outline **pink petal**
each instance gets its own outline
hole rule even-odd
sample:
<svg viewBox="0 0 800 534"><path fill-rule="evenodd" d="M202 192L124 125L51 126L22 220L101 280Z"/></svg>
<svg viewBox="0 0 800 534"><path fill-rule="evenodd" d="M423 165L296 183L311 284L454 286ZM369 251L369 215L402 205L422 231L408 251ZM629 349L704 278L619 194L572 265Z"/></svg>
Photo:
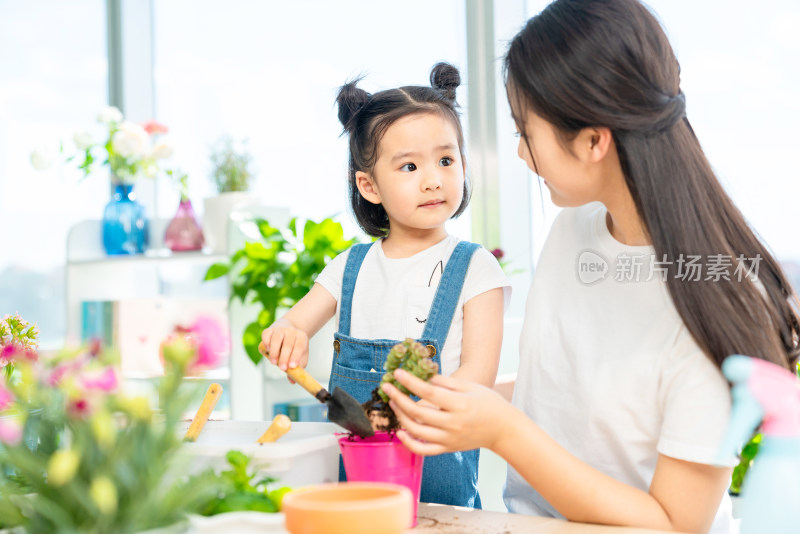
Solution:
<svg viewBox="0 0 800 534"><path fill-rule="evenodd" d="M0 411L3 411L11 405L15 399L14 395L2 384L0 384Z"/></svg>
<svg viewBox="0 0 800 534"><path fill-rule="evenodd" d="M118 385L116 373L113 367L108 367L100 373L87 373L82 376L81 381L84 387L88 389L95 389L110 392L116 389Z"/></svg>
<svg viewBox="0 0 800 534"><path fill-rule="evenodd" d="M189 329L190 336L198 348L196 360L192 363L191 367L195 367L212 368L218 365L221 359L221 354L225 354L228 349L228 339L225 332L217 320L209 317L198 317Z"/></svg>
<svg viewBox="0 0 800 534"><path fill-rule="evenodd" d="M142 124L143 129L149 134L151 135L155 133L167 133L168 129L166 126L154 120L149 120Z"/></svg>
<svg viewBox="0 0 800 534"><path fill-rule="evenodd" d="M0 418L0 442L4 443L11 446L17 445L22 440L23 428L20 422L14 418Z"/></svg>

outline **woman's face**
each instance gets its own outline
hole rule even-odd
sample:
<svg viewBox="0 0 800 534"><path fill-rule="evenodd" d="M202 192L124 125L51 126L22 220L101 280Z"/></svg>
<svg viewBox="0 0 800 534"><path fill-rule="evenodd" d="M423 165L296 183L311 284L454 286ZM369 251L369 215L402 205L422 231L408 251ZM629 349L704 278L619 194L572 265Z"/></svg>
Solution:
<svg viewBox="0 0 800 534"><path fill-rule="evenodd" d="M562 141L553 125L532 111L524 111L514 116L524 117L523 131L519 135L518 155L534 173L541 177L550 192L553 203L561 207L575 207L601 199L601 184L589 170L585 160L577 156L574 150L573 141Z"/></svg>

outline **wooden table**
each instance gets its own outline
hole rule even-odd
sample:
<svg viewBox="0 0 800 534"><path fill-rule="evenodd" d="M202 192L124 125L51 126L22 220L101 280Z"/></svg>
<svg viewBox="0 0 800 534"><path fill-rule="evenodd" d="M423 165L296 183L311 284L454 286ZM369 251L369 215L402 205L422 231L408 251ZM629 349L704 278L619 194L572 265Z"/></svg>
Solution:
<svg viewBox="0 0 800 534"><path fill-rule="evenodd" d="M655 534L664 532L648 529L605 526L572 522L557 519L482 510L424 503L420 503L418 513L418 523L415 528L407 530L407 534L514 534L518 533L545 534Z"/></svg>

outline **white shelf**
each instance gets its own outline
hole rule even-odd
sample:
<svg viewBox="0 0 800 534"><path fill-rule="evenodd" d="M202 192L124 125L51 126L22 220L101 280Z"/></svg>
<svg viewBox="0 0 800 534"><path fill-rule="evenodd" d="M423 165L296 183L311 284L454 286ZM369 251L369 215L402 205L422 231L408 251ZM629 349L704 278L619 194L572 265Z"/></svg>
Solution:
<svg viewBox="0 0 800 534"><path fill-rule="evenodd" d="M227 306L229 295L229 277L204 282L205 273L212 264L227 261L231 253L242 247L249 238L243 233L248 227L238 222L253 217L263 217L278 226L287 225L291 215L287 208L247 205L238 208L228 219L228 254L223 254L200 251L175 253L162 247L150 249L139 255L108 256L102 248L102 222L98 220L85 220L70 228L67 243L66 289L68 342L80 342L82 332L81 301L150 301L156 304L149 313L143 302L138 314L146 318L159 317L156 321L164 321L182 308L191 307L192 299L218 299ZM233 302L226 308L232 348L227 367L218 369L196 379L224 381L230 401L231 418L239 420L264 420L272 418L272 406L276 403L301 398L306 394L298 386L268 378L264 363L254 366L244 351L241 341L244 328L253 320L256 306ZM324 348L315 358L315 365L309 365L309 371L326 385L332 351L327 340ZM153 236L162 236L169 220L149 220L150 242L159 245L164 241ZM147 383L147 379L131 375L133 383ZM162 335L156 323L151 338ZM154 350L148 347L146 354L150 358Z"/></svg>

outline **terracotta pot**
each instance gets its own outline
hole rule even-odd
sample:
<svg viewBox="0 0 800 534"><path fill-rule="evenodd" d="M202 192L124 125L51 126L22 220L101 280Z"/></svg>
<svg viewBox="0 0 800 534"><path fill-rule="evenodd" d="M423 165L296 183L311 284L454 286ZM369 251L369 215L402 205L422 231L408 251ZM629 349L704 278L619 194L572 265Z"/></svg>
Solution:
<svg viewBox="0 0 800 534"><path fill-rule="evenodd" d="M409 526L409 519L412 508L412 495L408 488L394 484L370 482L344 482L346 483L319 485L287 493L284 497L282 507L286 520L286 529L292 534L402 534Z"/></svg>

